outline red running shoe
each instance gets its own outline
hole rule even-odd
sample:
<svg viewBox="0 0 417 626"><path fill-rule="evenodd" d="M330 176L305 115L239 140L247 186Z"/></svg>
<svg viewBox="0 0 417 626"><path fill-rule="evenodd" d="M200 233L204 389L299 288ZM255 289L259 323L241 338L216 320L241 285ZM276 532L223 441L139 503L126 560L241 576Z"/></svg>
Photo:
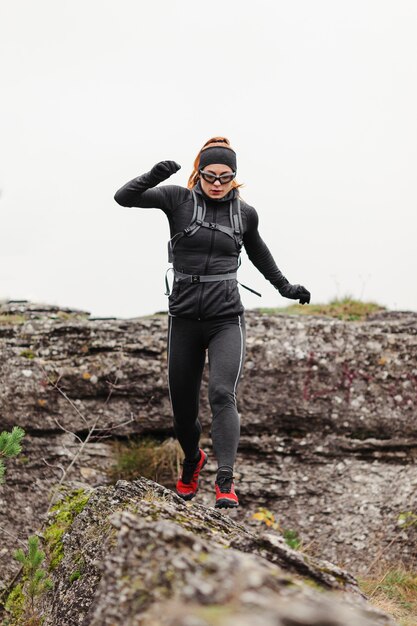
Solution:
<svg viewBox="0 0 417 626"><path fill-rule="evenodd" d="M198 480L200 472L207 462L207 455L200 447L200 457L198 461L194 463L191 463L185 460L183 462L183 468L181 477L178 480L176 486L176 492L183 500L191 500L196 495L198 488Z"/></svg>
<svg viewBox="0 0 417 626"><path fill-rule="evenodd" d="M225 475L220 475L215 481L216 499L215 508L233 508L239 506L239 501L234 489L233 476Z"/></svg>

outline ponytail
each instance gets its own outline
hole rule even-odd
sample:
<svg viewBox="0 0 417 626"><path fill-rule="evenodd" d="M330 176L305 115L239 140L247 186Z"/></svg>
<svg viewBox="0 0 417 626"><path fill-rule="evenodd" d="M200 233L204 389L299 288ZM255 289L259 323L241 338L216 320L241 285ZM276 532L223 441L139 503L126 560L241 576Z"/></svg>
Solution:
<svg viewBox="0 0 417 626"><path fill-rule="evenodd" d="M200 157L201 153L208 147L225 147L221 145L224 144L231 148L230 142L227 138L223 137L213 137L206 142L201 149L195 158L193 170L189 178L187 185L188 189L193 189L196 185L200 179L199 169ZM236 178L232 182L232 188L238 188L242 186L242 184L237 183Z"/></svg>

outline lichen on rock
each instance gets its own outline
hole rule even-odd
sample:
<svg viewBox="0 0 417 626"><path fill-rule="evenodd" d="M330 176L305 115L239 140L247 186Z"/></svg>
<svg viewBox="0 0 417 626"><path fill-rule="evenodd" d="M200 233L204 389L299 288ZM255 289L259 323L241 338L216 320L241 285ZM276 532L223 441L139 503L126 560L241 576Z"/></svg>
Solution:
<svg viewBox="0 0 417 626"><path fill-rule="evenodd" d="M185 626L194 619L205 625L231 626L235 624L289 624L291 619L304 620L308 614L310 620L293 623L322 626L325 614L328 626L370 626L394 624L388 617L367 605L353 577L339 568L293 551L277 533L261 535L246 529L215 509L183 501L171 491L145 478L131 482L120 481L114 486L95 489L81 513L75 518L65 539L64 557L52 573L55 584L54 596L43 598L43 626L74 626L81 623L91 626L108 626L118 623L128 626L140 625ZM74 576L74 563L83 554L83 577Z"/></svg>

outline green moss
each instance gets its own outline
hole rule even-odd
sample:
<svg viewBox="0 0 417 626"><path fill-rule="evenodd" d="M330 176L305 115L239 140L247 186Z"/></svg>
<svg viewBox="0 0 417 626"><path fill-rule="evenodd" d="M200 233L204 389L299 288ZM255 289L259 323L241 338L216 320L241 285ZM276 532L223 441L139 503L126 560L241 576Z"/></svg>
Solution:
<svg viewBox="0 0 417 626"><path fill-rule="evenodd" d="M69 581L71 585L75 580L77 580L82 576L82 572L79 570L74 570L71 574L69 578Z"/></svg>
<svg viewBox="0 0 417 626"><path fill-rule="evenodd" d="M5 610L9 613L11 618L10 625L14 624L18 624L24 614L25 610L25 597L23 591L23 584L18 583L12 590L9 594L6 600L5 605Z"/></svg>
<svg viewBox="0 0 417 626"><path fill-rule="evenodd" d="M197 554L196 561L201 564L205 564L209 558L209 554L206 552L203 551Z"/></svg>
<svg viewBox="0 0 417 626"><path fill-rule="evenodd" d="M82 488L74 491L54 506L51 510L54 514L54 519L47 528L44 533L44 538L49 554L49 569L52 570L56 568L64 556L64 550L62 540L63 535L67 532L76 517L85 507L90 497Z"/></svg>
<svg viewBox="0 0 417 626"><path fill-rule="evenodd" d="M32 350L28 349L27 349L20 352L19 356L29 359L33 359L37 356L36 355Z"/></svg>
<svg viewBox="0 0 417 626"><path fill-rule="evenodd" d="M165 578L168 583L171 583L176 579L177 575L176 571L174 569L170 568L171 569L167 569L165 573Z"/></svg>
<svg viewBox="0 0 417 626"><path fill-rule="evenodd" d="M73 562L81 568L84 568L85 564L85 560L83 555L81 551L77 551L73 556Z"/></svg>
<svg viewBox="0 0 417 626"><path fill-rule="evenodd" d="M317 570L324 573L329 575L341 585L341 587L345 587L347 582L346 578L342 575L335 573L335 571L329 567L322 565L316 565ZM309 558L305 555L303 560L307 563L309 563Z"/></svg>
<svg viewBox="0 0 417 626"><path fill-rule="evenodd" d="M190 522L190 519L180 514L176 514L178 515L175 515L175 521L182 526L189 526Z"/></svg>
<svg viewBox="0 0 417 626"><path fill-rule="evenodd" d="M417 515L415 512L411 511L404 511L399 514L398 519L398 525L405 529L412 527L413 527L417 528Z"/></svg>
<svg viewBox="0 0 417 626"><path fill-rule="evenodd" d="M76 565L76 569L72 572L69 578L70 585L71 584L83 576L86 566L85 558L80 550L73 555L72 559L75 565Z"/></svg>
<svg viewBox="0 0 417 626"><path fill-rule="evenodd" d="M14 314L10 314L4 313L6 314L0 314L0 324L22 324L26 322L26 318L22 315Z"/></svg>
<svg viewBox="0 0 417 626"><path fill-rule="evenodd" d="M327 591L328 589L315 580L310 578L301 578L300 580L305 584L314 589L321 592Z"/></svg>
<svg viewBox="0 0 417 626"><path fill-rule="evenodd" d="M60 310L56 312L56 318L60 320L66 321L67 320L81 320L88 319L90 315L88 312L68 312Z"/></svg>
<svg viewBox="0 0 417 626"><path fill-rule="evenodd" d="M200 618L208 623L213 626L217 626L217 624L222 624L227 617L234 616L236 615L236 608L233 604L229 605L222 605L212 604L214 605L196 606L192 612L197 618Z"/></svg>
<svg viewBox="0 0 417 626"><path fill-rule="evenodd" d="M342 298L338 298L334 299L327 304L310 304L306 305L294 304L280 308L261 308L255 309L261 313L269 315L273 315L281 313L293 315L315 315L326 316L348 321L356 321L366 319L369 314L379 311L383 311L387 308L374 302L364 302L354 299L349 295Z"/></svg>

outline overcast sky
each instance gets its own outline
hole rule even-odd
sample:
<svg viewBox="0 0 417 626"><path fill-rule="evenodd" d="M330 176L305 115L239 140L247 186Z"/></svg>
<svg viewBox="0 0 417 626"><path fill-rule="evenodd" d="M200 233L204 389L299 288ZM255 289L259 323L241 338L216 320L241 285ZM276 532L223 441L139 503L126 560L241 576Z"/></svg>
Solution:
<svg viewBox="0 0 417 626"><path fill-rule="evenodd" d="M238 154L238 180L245 183L241 196L258 210L261 234L280 268L291 282L304 284L312 293L312 302L324 302L346 295L376 301L391 308L417 310L417 181L417 3L413 0L293 0L230 0L199 3L194 0L162 0L147 3L136 0L16 0L2 3L0 11L1 94L0 103L0 299L24 299L89 310L93 315L129 317L167 309L164 285L168 223L162 211L121 208L112 198L119 186L165 159L177 160L183 168L168 182L185 186L196 154L207 138L219 134L229 137ZM239 279L263 294L261 299L241 288L245 307L290 305L264 278L243 253Z"/></svg>

